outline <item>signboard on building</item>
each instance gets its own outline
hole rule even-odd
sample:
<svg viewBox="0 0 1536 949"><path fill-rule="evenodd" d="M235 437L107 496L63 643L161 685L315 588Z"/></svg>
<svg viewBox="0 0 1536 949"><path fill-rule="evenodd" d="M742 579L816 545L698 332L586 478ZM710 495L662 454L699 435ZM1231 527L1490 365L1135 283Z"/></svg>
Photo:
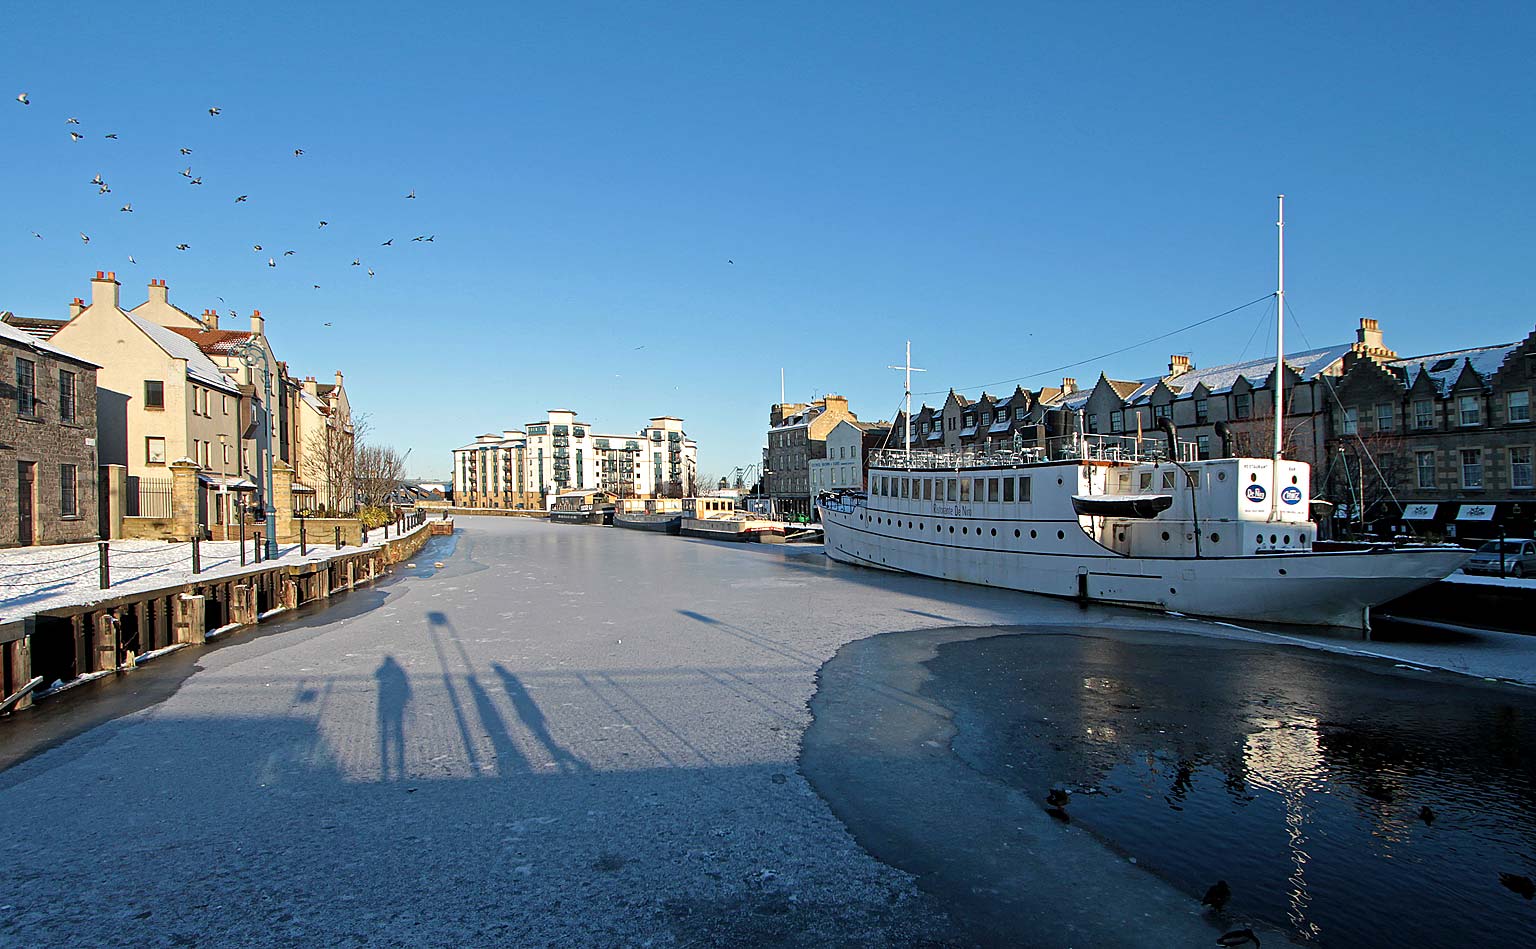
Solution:
<svg viewBox="0 0 1536 949"><path fill-rule="evenodd" d="M1409 504L1404 507L1403 518L1407 520L1431 520L1435 518L1438 506L1437 504L1424 504Z"/></svg>
<svg viewBox="0 0 1536 949"><path fill-rule="evenodd" d="M1462 504L1457 517L1458 520L1489 521L1493 519L1495 508L1494 504Z"/></svg>

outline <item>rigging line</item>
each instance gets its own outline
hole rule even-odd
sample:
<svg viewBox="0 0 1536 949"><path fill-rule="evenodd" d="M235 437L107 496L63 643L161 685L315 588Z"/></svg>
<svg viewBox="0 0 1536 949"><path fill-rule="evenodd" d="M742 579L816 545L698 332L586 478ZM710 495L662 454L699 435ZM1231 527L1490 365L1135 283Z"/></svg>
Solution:
<svg viewBox="0 0 1536 949"><path fill-rule="evenodd" d="M1100 355L1093 356L1080 361L1052 368L1035 371L1022 376L985 384L962 387L953 387L953 391L960 392L984 389L1023 381L1027 379L1075 368L1115 356L1210 323L1274 297L1273 291L1249 302L1214 315ZM947 394L949 390L935 390L913 394L922 396Z"/></svg>
<svg viewBox="0 0 1536 949"><path fill-rule="evenodd" d="M1354 437L1359 446L1362 457L1369 462L1373 471L1384 487L1389 499L1401 508L1406 507L1398 497L1390 481L1381 470L1368 446L1359 432L1357 427ZM1339 407L1341 414L1345 411L1345 407L1339 397L1332 377L1324 375L1325 388L1335 404ZM1302 336L1304 344L1311 350L1312 346L1289 303L1286 308L1298 333ZM1412 523L1405 521L1411 533L1417 533ZM1358 502L1363 505L1364 497Z"/></svg>

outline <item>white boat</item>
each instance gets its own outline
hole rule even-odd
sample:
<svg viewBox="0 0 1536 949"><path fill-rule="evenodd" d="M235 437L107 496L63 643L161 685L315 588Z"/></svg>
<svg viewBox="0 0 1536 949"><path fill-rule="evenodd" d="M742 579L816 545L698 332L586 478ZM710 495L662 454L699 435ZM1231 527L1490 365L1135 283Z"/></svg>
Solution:
<svg viewBox="0 0 1536 949"><path fill-rule="evenodd" d="M1204 616L1266 622L1369 628L1370 609L1448 576L1470 557L1471 552L1455 546L1407 546L1319 543L1309 512L1310 465L1283 458L1278 434L1272 458L1198 459L1194 443L1178 441L1173 425L1164 420L1165 439L1079 434L1043 446L988 452L889 450L872 454L867 492L847 493L818 501L828 557L840 562L1034 593ZM1284 418L1281 385L1275 385L1276 418ZM1278 300L1283 314L1283 236ZM1283 320L1281 326L1276 353L1283 353Z"/></svg>

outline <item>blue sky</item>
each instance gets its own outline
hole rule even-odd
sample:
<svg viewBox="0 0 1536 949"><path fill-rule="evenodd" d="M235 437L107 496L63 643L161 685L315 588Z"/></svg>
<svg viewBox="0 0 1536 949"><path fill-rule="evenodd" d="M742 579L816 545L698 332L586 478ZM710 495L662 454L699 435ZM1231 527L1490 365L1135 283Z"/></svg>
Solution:
<svg viewBox="0 0 1536 949"><path fill-rule="evenodd" d="M1536 322L1525 284L1533 269L1536 8L1528 4L1040 5L792 4L181 5L79 3L9 9L0 58L0 309L58 317L96 269L117 271L130 307L158 277L185 310L261 308L278 352L302 375L345 371L353 402L421 476L446 474L451 447L566 405L604 431L634 431L655 413L684 416L707 474L756 461L783 365L791 401L835 390L863 417L891 417L902 393L893 365L912 338L920 392L1012 379L1103 353L1245 302L1274 289L1274 194L1287 193L1288 294L1297 346L1348 341L1360 315L1380 318L1389 344L1405 355L1523 338ZM1260 305L1190 333L1071 371L1079 380L1152 375L1178 350L1207 365L1273 352ZM107 196L88 183L97 172L113 187Z"/></svg>

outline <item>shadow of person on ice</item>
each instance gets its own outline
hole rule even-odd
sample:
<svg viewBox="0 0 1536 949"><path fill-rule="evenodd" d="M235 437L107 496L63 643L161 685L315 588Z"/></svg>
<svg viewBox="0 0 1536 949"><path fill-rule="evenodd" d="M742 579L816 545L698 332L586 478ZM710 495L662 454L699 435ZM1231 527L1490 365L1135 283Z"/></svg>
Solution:
<svg viewBox="0 0 1536 949"><path fill-rule="evenodd" d="M500 678L522 723L551 756L561 772L589 771L589 766L560 745L549 732L547 721L541 709L515 675L499 663L493 663L493 669Z"/></svg>
<svg viewBox="0 0 1536 949"><path fill-rule="evenodd" d="M407 674L392 656L387 656L373 674L378 683L378 712L380 781L401 780L405 778L404 750L404 718L411 691Z"/></svg>

